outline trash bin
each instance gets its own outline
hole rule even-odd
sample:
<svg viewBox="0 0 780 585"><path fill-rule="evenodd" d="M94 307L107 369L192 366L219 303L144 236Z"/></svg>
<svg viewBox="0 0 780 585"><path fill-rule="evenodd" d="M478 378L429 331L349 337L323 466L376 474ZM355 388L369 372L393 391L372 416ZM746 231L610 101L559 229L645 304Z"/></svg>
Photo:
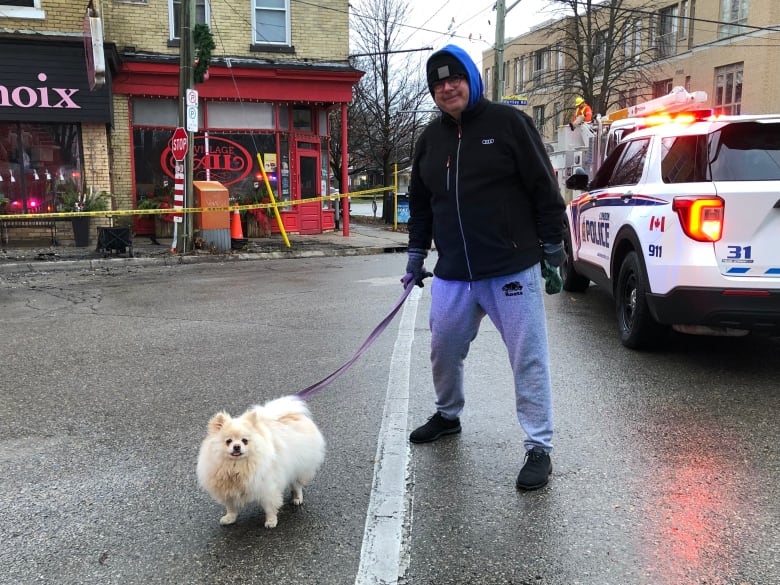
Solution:
<svg viewBox="0 0 780 585"><path fill-rule="evenodd" d="M391 191L384 194L382 216L385 223L392 224L396 222L396 218L394 214L396 210L394 200L395 194ZM398 193L397 202L397 223L407 223L409 215L409 198L408 193Z"/></svg>
<svg viewBox="0 0 780 585"><path fill-rule="evenodd" d="M409 199L407 194L401 194L399 193L397 201L397 223L407 223L409 219Z"/></svg>

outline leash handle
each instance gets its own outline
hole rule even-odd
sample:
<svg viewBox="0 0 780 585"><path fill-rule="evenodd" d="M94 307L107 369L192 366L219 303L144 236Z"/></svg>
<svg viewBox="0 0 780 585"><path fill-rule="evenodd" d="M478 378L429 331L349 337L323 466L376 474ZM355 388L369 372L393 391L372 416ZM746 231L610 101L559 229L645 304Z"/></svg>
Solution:
<svg viewBox="0 0 780 585"><path fill-rule="evenodd" d="M416 284L411 280L406 286L401 296L386 317L379 323L352 357L335 371L318 382L294 394L303 400L305 400L321 391L339 376L350 368L353 364L373 343L386 328L400 309Z"/></svg>

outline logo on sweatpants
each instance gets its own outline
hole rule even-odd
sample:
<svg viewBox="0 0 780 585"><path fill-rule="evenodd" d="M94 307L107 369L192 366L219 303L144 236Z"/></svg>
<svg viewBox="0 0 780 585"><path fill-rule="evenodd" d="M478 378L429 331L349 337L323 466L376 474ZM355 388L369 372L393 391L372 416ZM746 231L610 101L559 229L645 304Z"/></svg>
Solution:
<svg viewBox="0 0 780 585"><path fill-rule="evenodd" d="M504 293L506 297L522 295L524 293L522 292L523 286L519 282L515 281L506 284L501 288Z"/></svg>

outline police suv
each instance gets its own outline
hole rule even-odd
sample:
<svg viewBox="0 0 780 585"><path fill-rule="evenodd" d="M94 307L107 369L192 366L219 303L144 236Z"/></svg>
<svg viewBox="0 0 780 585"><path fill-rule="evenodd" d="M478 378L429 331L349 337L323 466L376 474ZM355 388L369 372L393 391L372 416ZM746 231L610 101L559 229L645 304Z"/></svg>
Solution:
<svg viewBox="0 0 780 585"><path fill-rule="evenodd" d="M592 281L613 294L620 338L625 347L648 350L662 342L670 329L695 334L743 335L753 331L780 335L780 116L727 116L685 117L631 132L617 144L590 181L586 174L574 174L566 181L569 188L584 191L567 205L566 261L561 268L565 291L583 292Z"/></svg>

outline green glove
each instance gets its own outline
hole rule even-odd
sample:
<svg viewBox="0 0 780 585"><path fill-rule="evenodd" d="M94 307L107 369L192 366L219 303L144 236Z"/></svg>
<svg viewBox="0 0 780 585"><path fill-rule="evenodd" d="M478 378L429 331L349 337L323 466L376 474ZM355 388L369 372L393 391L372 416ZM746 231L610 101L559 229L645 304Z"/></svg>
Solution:
<svg viewBox="0 0 780 585"><path fill-rule="evenodd" d="M563 287L563 283L557 267L551 266L545 259L542 264L542 275L545 280L545 292L550 295L560 293Z"/></svg>

